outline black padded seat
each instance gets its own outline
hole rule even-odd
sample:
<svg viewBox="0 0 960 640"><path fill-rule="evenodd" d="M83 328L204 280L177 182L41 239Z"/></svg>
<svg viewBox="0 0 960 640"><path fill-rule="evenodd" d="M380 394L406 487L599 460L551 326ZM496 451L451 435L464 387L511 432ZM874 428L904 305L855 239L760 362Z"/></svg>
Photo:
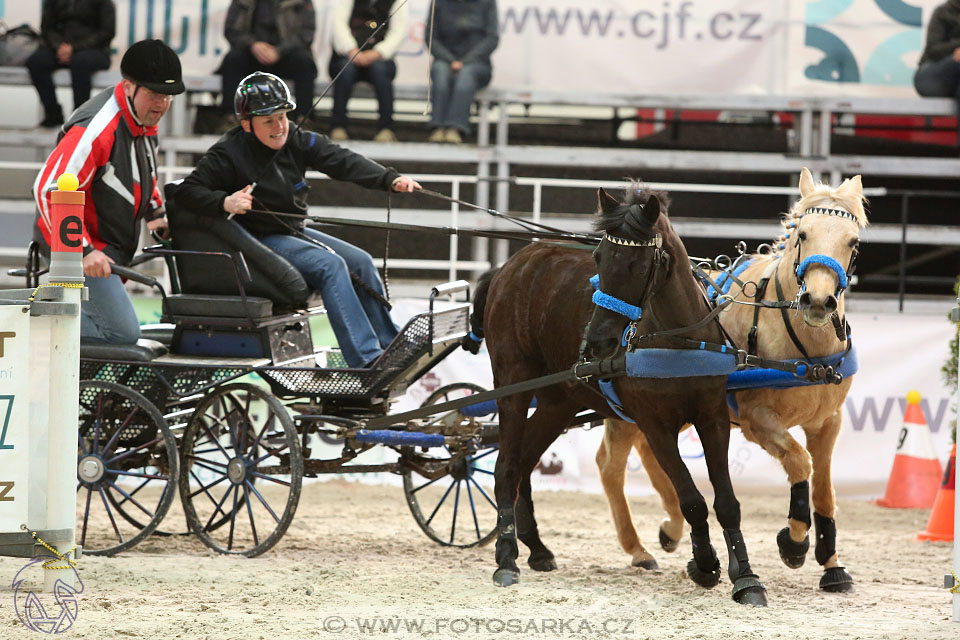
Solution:
<svg viewBox="0 0 960 640"><path fill-rule="evenodd" d="M204 295L196 294L175 294L167 296L163 301L162 312L164 317L185 317L247 318L260 319L273 315L273 304L270 300L260 297L246 297L246 306L242 297L236 296Z"/></svg>
<svg viewBox="0 0 960 640"><path fill-rule="evenodd" d="M244 294L269 299L276 306L288 309L306 309L310 290L300 273L285 259L266 246L234 220L227 220L223 215L203 216L175 205L175 196L179 181L165 185L167 209L173 248L179 250L236 253L241 252L252 277L252 282L244 283ZM175 258L181 287L183 293L239 296L235 273L224 257L182 255Z"/></svg>
<svg viewBox="0 0 960 640"><path fill-rule="evenodd" d="M80 357L84 359L101 360L112 360L142 362L148 362L167 353L167 348L159 342L141 337L135 345L122 345L95 343L86 344L80 343Z"/></svg>

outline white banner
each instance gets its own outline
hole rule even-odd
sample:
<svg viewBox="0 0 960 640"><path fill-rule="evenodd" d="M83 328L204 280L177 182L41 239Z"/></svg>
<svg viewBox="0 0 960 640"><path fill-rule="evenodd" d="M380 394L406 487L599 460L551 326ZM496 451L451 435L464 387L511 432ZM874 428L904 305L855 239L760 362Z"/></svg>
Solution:
<svg viewBox="0 0 960 640"><path fill-rule="evenodd" d="M30 317L28 307L19 305L0 305L0 533L20 533L20 525L28 522L28 480L30 460L30 429L29 420L31 382L30 377Z"/></svg>
<svg viewBox="0 0 960 640"><path fill-rule="evenodd" d="M705 0L499 0L501 43L494 55L493 87L607 93L913 96L912 75L923 47L924 29L932 11L942 0ZM117 35L112 45L119 53L138 39L161 37L179 53L189 74L213 73L229 47L222 33L229 0L117 0ZM398 55L398 84L426 84L428 63L423 33L430 0L409 0L409 35ZM330 18L336 0L315 0L318 26L313 48L324 78L330 49ZM27 22L39 26L40 2L0 2L0 15L10 26Z"/></svg>

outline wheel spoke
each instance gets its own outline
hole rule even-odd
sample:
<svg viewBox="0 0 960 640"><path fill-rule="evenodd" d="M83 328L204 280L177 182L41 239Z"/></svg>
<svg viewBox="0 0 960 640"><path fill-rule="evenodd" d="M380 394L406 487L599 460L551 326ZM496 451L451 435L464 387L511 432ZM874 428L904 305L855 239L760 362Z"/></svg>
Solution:
<svg viewBox="0 0 960 640"><path fill-rule="evenodd" d="M222 513L226 518L231 516L224 511L223 512L222 506L231 492L229 487L224 493L219 502L215 504L215 510L203 528L204 531L208 531L217 513ZM209 498L213 501L213 497L208 493Z"/></svg>
<svg viewBox="0 0 960 640"><path fill-rule="evenodd" d="M497 507L495 502L491 499L479 484L472 477L468 477L469 481L472 481L474 485L477 489L496 511Z"/></svg>
<svg viewBox="0 0 960 640"><path fill-rule="evenodd" d="M188 496L188 497L192 498L201 493L206 493L212 502L216 502L213 496L209 493L208 489L228 479L226 475L225 475L205 486L204 487L196 475L191 469L190 474L202 487ZM223 515L226 515L225 511Z"/></svg>
<svg viewBox="0 0 960 640"><path fill-rule="evenodd" d="M415 493L424 488L431 485L446 476L440 476L429 481L424 484L417 487L410 492Z"/></svg>
<svg viewBox="0 0 960 640"><path fill-rule="evenodd" d="M475 526L476 535L478 540L482 538L479 527L477 512L469 482L470 481L466 482L466 487L467 491L472 515Z"/></svg>
<svg viewBox="0 0 960 640"><path fill-rule="evenodd" d="M124 502L128 501L138 508L151 518L156 514L150 511L144 507L135 499L124 491L117 485L111 481L108 481L109 485L126 498ZM118 508L123 503L117 503Z"/></svg>
<svg viewBox="0 0 960 640"><path fill-rule="evenodd" d="M160 475L125 471L107 468L106 472L120 475L161 480L168 480L169 476Z"/></svg>
<svg viewBox="0 0 960 640"><path fill-rule="evenodd" d="M429 525L433 518L436 514L449 494L453 487L455 483L451 483L431 514L431 516L426 520L425 524Z"/></svg>
<svg viewBox="0 0 960 640"><path fill-rule="evenodd" d="M495 475L495 472L483 469L478 468L474 468L473 471L479 473L483 473L489 475Z"/></svg>
<svg viewBox="0 0 960 640"><path fill-rule="evenodd" d="M471 457L468 462L473 463L491 454L499 451L499 447L494 447L479 455Z"/></svg>
<svg viewBox="0 0 960 640"><path fill-rule="evenodd" d="M101 455L105 455L116 443L120 435L129 424L133 417L140 409L140 405L135 405L133 409L124 420L122 424L117 428L108 441L100 451ZM96 446L94 446L94 451L97 451Z"/></svg>
<svg viewBox="0 0 960 640"><path fill-rule="evenodd" d="M80 542L81 546L85 545L86 536L89 517L91 505L92 489L91 487L87 487L87 496L85 506L84 516Z"/></svg>
<svg viewBox="0 0 960 640"><path fill-rule="evenodd" d="M245 480L245 483L267 510L277 523L279 523L280 519L253 484L248 481L250 480Z"/></svg>
<svg viewBox="0 0 960 640"><path fill-rule="evenodd" d="M290 482L285 481L260 473L261 472L252 471L250 474L256 477L279 484L286 486L292 486Z"/></svg>
<svg viewBox="0 0 960 640"><path fill-rule="evenodd" d="M266 454L248 463L251 466L255 466L267 458L271 457L289 447L289 443L285 442L282 446L272 450L268 449Z"/></svg>
<svg viewBox="0 0 960 640"><path fill-rule="evenodd" d="M142 450L150 448L159 443L164 439L161 436L149 442L141 445L140 445L103 462L106 466L114 462L128 457Z"/></svg>
<svg viewBox="0 0 960 640"><path fill-rule="evenodd" d="M101 486L96 487L100 495L118 540L121 544L124 542L123 537L114 518L113 514L108 502L105 492Z"/></svg>
<svg viewBox="0 0 960 640"><path fill-rule="evenodd" d="M228 464L218 462L204 458L200 458L192 454L184 457L185 459L193 461L201 464L210 465L211 469L228 469Z"/></svg>
<svg viewBox="0 0 960 640"><path fill-rule="evenodd" d="M455 498L452 522L450 536L450 543L452 546L454 540L457 516L458 512L459 505L460 487L461 481L457 479L456 484L457 489L455 494Z"/></svg>
<svg viewBox="0 0 960 640"><path fill-rule="evenodd" d="M260 432L251 447L251 456L255 453L263 436L271 426L274 423L275 415L272 411L269 416L265 421L263 426Z"/></svg>
<svg viewBox="0 0 960 640"><path fill-rule="evenodd" d="M259 540L253 515L251 502L249 498L249 493L245 484L243 485L244 495L244 500L246 504L250 524L254 540L254 546L259 546Z"/></svg>
<svg viewBox="0 0 960 640"><path fill-rule="evenodd" d="M216 445L216 446L226 458L229 461L232 457L213 435L211 431L207 425L201 419L200 425L204 430L212 443ZM205 414L203 417L207 417Z"/></svg>
<svg viewBox="0 0 960 640"><path fill-rule="evenodd" d="M233 546L234 536L239 490L239 485L234 485L233 490L233 504L232 511L233 517L230 518L229 532L227 549L232 550Z"/></svg>

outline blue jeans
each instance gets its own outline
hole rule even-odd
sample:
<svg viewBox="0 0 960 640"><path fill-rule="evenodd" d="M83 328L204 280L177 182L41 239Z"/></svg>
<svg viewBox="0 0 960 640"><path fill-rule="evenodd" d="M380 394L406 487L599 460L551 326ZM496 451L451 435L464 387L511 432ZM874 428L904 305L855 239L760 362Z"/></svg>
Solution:
<svg viewBox="0 0 960 640"><path fill-rule="evenodd" d="M433 108L430 123L431 128L455 128L464 134L470 134L469 118L471 105L475 98L476 93L490 82L492 72L489 65L478 63L467 63L457 72L453 71L448 62L434 60L431 70Z"/></svg>
<svg viewBox="0 0 960 640"><path fill-rule="evenodd" d="M348 366L358 368L370 363L378 357L398 332L386 308L365 289L354 286L350 276L350 270L379 294L384 295L384 289L371 256L364 251L332 236L306 228L302 233L334 250L329 251L297 236L279 234L262 237L261 241L292 264L302 275L307 284L322 296L332 328Z"/></svg>
<svg viewBox="0 0 960 640"><path fill-rule="evenodd" d="M140 325L131 301L119 276L112 274L109 278L87 277L84 284L89 290L89 299L81 303L81 343L135 344L140 337Z"/></svg>
<svg viewBox="0 0 960 640"><path fill-rule="evenodd" d="M334 103L331 121L333 127L347 127L347 104L357 81L367 81L373 85L378 104L379 120L379 128L393 129L393 81L398 70L394 61L381 59L366 67L360 67L350 64L334 85ZM331 80L347 65L348 57L333 54L329 66Z"/></svg>
<svg viewBox="0 0 960 640"><path fill-rule="evenodd" d="M958 103L958 109L960 109L960 62L955 61L951 55L938 61L926 63L919 68L914 77L914 85L918 94L925 97L945 97L954 98ZM958 145L960 145L960 119L958 119Z"/></svg>

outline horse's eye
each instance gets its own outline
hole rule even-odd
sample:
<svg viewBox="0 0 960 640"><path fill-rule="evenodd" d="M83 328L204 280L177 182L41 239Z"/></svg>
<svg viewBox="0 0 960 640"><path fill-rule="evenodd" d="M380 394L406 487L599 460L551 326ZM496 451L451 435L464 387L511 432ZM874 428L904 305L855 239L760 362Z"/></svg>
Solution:
<svg viewBox="0 0 960 640"><path fill-rule="evenodd" d="M859 240L858 238L854 238L849 243L851 248L855 249L859 247Z"/></svg>
<svg viewBox="0 0 960 640"><path fill-rule="evenodd" d="M807 236L806 232L801 231L798 235L799 240L804 241L806 241L807 237Z"/></svg>

